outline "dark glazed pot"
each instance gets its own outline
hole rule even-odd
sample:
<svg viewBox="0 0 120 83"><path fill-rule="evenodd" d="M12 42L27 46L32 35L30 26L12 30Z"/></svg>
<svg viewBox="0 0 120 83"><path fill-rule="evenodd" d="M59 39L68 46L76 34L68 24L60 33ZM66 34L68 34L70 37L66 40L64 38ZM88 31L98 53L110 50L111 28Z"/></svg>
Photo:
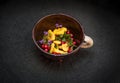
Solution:
<svg viewBox="0 0 120 83"><path fill-rule="evenodd" d="M50 14L52 15L48 15L40 19L35 25L32 32L32 37L35 44L38 48L38 49L44 53L42 54L49 58L56 60L61 59L65 57L70 55L70 56L77 52L80 48L81 45L84 40L85 35L84 34L83 30L79 22L74 18L68 15L62 14ZM43 32L46 31L50 30L48 29L54 30L56 28L55 25L56 23L61 24L65 27L67 27L74 35L74 37L75 39L80 41L77 46L78 46L77 48L70 53L66 54L67 55L56 56L53 54L49 54L51 53L46 52L41 48L37 42L37 41L41 40L43 36Z"/></svg>

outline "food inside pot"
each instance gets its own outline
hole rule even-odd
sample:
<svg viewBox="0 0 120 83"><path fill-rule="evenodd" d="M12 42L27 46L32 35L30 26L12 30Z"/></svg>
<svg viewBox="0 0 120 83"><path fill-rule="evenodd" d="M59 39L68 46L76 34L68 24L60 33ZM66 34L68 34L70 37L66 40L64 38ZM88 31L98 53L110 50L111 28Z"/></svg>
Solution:
<svg viewBox="0 0 120 83"><path fill-rule="evenodd" d="M70 30L67 29L67 27L65 27L59 24L55 24L55 27L57 27L53 30L44 31L43 34L44 34L42 39L38 42L40 46L44 51L49 53L54 54L57 56L61 55L62 54L66 54L72 52L76 47L77 49L77 43L74 38L74 34L72 34Z"/></svg>

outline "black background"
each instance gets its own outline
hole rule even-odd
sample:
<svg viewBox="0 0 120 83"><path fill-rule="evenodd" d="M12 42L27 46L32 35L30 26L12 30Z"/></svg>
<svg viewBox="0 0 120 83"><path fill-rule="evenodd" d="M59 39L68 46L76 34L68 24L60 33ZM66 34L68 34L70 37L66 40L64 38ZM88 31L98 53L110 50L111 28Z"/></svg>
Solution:
<svg viewBox="0 0 120 83"><path fill-rule="evenodd" d="M117 0L109 1L111 0L73 0L69 1L63 0L21 0L16 1L12 0L1 0L0 3L0 83L120 83L120 51L119 42L120 36L119 38L120 28L119 30L120 25L119 4ZM37 49L32 40L31 33L34 25L39 19L46 15L50 14L54 14L55 13L64 13L72 16L79 20L80 22L83 26L85 34L86 34L92 37L94 41L94 45L92 48L86 49L80 49L80 51L75 55L67 58L61 63L49 60L42 56L42 53Z"/></svg>

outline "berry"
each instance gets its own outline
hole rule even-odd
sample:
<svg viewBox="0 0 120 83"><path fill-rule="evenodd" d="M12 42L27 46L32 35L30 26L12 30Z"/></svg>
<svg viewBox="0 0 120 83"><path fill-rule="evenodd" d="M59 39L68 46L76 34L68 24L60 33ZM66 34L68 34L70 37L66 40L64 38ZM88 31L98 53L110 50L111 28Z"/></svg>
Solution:
<svg viewBox="0 0 120 83"><path fill-rule="evenodd" d="M80 43L80 40L76 40L77 43Z"/></svg>
<svg viewBox="0 0 120 83"><path fill-rule="evenodd" d="M52 54L56 54L56 52L52 52Z"/></svg>
<svg viewBox="0 0 120 83"><path fill-rule="evenodd" d="M70 34L71 39L73 36L73 34Z"/></svg>
<svg viewBox="0 0 120 83"><path fill-rule="evenodd" d="M42 44L42 48L45 48L45 46L46 45Z"/></svg>
<svg viewBox="0 0 120 83"><path fill-rule="evenodd" d="M74 38L71 38L71 40L74 40Z"/></svg>
<svg viewBox="0 0 120 83"><path fill-rule="evenodd" d="M57 52L56 52L51 53L57 55Z"/></svg>
<svg viewBox="0 0 120 83"><path fill-rule="evenodd" d="M47 49L50 50L50 46L49 45Z"/></svg>
<svg viewBox="0 0 120 83"><path fill-rule="evenodd" d="M70 47L68 50L68 54L69 53L72 51Z"/></svg>
<svg viewBox="0 0 120 83"><path fill-rule="evenodd" d="M65 33L70 34L70 31L69 30Z"/></svg>
<svg viewBox="0 0 120 83"><path fill-rule="evenodd" d="M47 52L48 52L48 49L43 49Z"/></svg>
<svg viewBox="0 0 120 83"><path fill-rule="evenodd" d="M65 41L61 41L61 44L65 44L66 42Z"/></svg>
<svg viewBox="0 0 120 83"><path fill-rule="evenodd" d="M55 54L60 55L62 53L57 53Z"/></svg>
<svg viewBox="0 0 120 83"><path fill-rule="evenodd" d="M62 53L52 52L52 54L59 55Z"/></svg>
<svg viewBox="0 0 120 83"><path fill-rule="evenodd" d="M44 46L45 49L48 49L48 45L46 43Z"/></svg>
<svg viewBox="0 0 120 83"><path fill-rule="evenodd" d="M74 40L73 44L75 45L76 43Z"/></svg>

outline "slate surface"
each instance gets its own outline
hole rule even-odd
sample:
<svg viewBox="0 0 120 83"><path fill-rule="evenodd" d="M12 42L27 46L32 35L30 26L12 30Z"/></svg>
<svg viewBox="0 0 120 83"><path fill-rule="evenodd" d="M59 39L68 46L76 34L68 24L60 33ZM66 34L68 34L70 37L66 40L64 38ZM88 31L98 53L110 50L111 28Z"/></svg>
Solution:
<svg viewBox="0 0 120 83"><path fill-rule="evenodd" d="M119 83L120 81L120 60L119 54L120 56L119 49L120 49L119 45L119 41L120 37L119 36L120 30L119 25L120 27L120 15L116 12L112 11L109 9L105 9L99 6L77 1L78 0L66 1L46 1L48 0L40 1L33 0L29 1L16 1L4 0L6 1L1 1L2 3L0 6L0 61L0 83ZM94 41L94 45L92 48L86 49L81 49L77 54L66 59L61 64L57 62L54 62L43 57L41 52L37 49L32 40L31 35L32 30L34 25L38 20L44 16L49 14L53 14L54 13L64 13L72 16L79 20L80 22L83 26L86 34L92 37Z"/></svg>

